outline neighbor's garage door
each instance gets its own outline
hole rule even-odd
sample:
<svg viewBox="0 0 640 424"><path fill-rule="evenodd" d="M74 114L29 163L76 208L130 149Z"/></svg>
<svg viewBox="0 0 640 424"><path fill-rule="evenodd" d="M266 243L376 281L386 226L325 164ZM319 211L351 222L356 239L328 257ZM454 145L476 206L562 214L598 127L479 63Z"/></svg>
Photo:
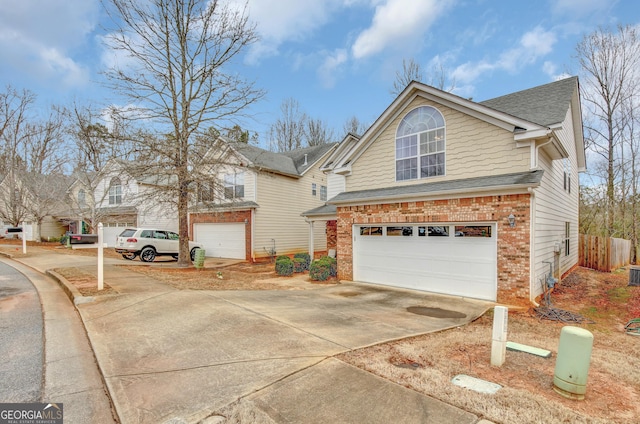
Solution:
<svg viewBox="0 0 640 424"><path fill-rule="evenodd" d="M232 258L239 259L246 259L245 223L194 223L194 241L202 244L205 250L205 256L210 257Z"/></svg>
<svg viewBox="0 0 640 424"><path fill-rule="evenodd" d="M104 223L103 226L103 243L107 243L107 247L115 247L117 237L127 228L135 228L135 225L132 223Z"/></svg>
<svg viewBox="0 0 640 424"><path fill-rule="evenodd" d="M497 289L497 247L495 229L495 224L426 224L369 226L354 226L354 280L447 294L495 301Z"/></svg>

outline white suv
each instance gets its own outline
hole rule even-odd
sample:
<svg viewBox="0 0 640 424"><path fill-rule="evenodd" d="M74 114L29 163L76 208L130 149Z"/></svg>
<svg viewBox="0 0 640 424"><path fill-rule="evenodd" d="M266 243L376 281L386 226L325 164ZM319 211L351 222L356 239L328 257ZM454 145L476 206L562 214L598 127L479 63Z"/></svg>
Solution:
<svg viewBox="0 0 640 424"><path fill-rule="evenodd" d="M115 251L122 254L125 259L132 260L139 256L141 261L146 262L152 262L156 256L171 256L177 259L179 248L179 235L173 231L141 228L127 228L117 237ZM199 244L189 240L190 257L193 262L196 249L203 247Z"/></svg>

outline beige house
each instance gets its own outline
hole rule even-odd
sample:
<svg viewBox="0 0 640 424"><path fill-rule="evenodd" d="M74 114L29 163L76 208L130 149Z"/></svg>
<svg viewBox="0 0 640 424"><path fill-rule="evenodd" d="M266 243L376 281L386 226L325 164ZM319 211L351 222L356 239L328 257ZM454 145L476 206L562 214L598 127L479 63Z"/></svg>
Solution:
<svg viewBox="0 0 640 424"><path fill-rule="evenodd" d="M474 102L417 82L411 82L361 137L350 134L321 166L328 180L329 203L302 214L310 221L335 223L335 232L339 278L516 304L530 304L553 281L549 277L560 278L576 266L578 261L578 173L586 168L578 79L574 77L482 102Z"/></svg>
<svg viewBox="0 0 640 424"><path fill-rule="evenodd" d="M116 159L111 159L99 173L88 178L78 179L72 184L69 190L69 203L77 217L77 222L73 227L77 233L83 228L95 234L97 223L103 223L104 241L110 247L114 247L116 238L125 228L138 226L177 231L178 226L176 208L169 195L158 189L158 177L148 176L135 177L130 174L127 163Z"/></svg>
<svg viewBox="0 0 640 424"><path fill-rule="evenodd" d="M210 163L215 164L201 172L207 173L207 184L203 183L198 195L197 202L191 205L189 218L191 239L204 245L206 256L243 259L253 261L275 256L307 251L310 235L316 241L311 245L316 252L326 251L325 225L313 227L310 233L307 221L300 215L304 211L322 205L327 201L327 177L319 168L335 148L337 144L328 144L280 153L271 152L245 143L232 142L220 137L210 151Z"/></svg>
<svg viewBox="0 0 640 424"><path fill-rule="evenodd" d="M22 226L25 234L26 240L43 241L61 237L67 229L65 218L67 210L65 202L65 192L70 183L71 179L63 175L45 175L29 172L17 174L7 174L0 182L0 220L2 224L3 232L5 227Z"/></svg>

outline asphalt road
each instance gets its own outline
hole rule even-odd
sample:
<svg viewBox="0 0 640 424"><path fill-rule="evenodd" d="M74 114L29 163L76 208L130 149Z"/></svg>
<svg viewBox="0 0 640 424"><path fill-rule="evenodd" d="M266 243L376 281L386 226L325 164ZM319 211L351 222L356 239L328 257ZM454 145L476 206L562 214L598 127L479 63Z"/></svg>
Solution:
<svg viewBox="0 0 640 424"><path fill-rule="evenodd" d="M12 267L0 262L0 359L0 403L17 403L41 401L42 396L44 347L43 340L43 317L39 295L29 279Z"/></svg>

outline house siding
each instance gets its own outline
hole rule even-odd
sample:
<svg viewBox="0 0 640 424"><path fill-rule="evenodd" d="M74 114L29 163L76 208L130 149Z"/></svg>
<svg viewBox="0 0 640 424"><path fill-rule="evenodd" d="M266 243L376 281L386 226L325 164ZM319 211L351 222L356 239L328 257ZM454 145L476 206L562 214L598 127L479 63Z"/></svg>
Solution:
<svg viewBox="0 0 640 424"><path fill-rule="evenodd" d="M43 241L47 241L51 238L58 238L65 234L66 229L61 225L59 221L51 216L46 216L42 221L40 231L40 236Z"/></svg>
<svg viewBox="0 0 640 424"><path fill-rule="evenodd" d="M535 297L542 293L546 277L549 272L549 264L543 262L548 261L553 263L555 278L559 278L578 264L578 210L579 198L578 167L573 128L571 124L571 109L564 121L562 130L556 131L559 139L569 153L569 160L571 164L571 192L564 189L564 169L563 160L553 160L541 150L538 161L540 168L544 170L543 179L539 188L535 189L535 198L536 210L534 226L534 258L532 278L532 292ZM565 222L570 222L570 255L566 256L563 241L565 237ZM559 254L554 253L554 248L560 243L561 247Z"/></svg>
<svg viewBox="0 0 640 424"><path fill-rule="evenodd" d="M418 98L387 126L380 135L352 165L352 173L346 180L346 187L348 191L380 188L399 185L451 180L527 171L530 166L530 148L518 148L513 138L513 133L445 106L423 99ZM406 113L417 107L427 105L437 108L444 116L446 128L446 175L436 177L397 182L395 178L395 136L397 128Z"/></svg>
<svg viewBox="0 0 640 424"><path fill-rule="evenodd" d="M257 202L260 206L255 210L254 247L254 254L256 258L268 257L274 241L276 249L278 255L308 251L309 239L309 225L300 214L305 211L322 205L326 202L320 200L320 187L327 184L327 177L315 166L302 177L298 179L265 172L257 174ZM314 229L314 251L318 252L326 250L325 226L315 224ZM316 182L317 188L316 196L312 196L311 184Z"/></svg>
<svg viewBox="0 0 640 424"><path fill-rule="evenodd" d="M495 222L497 226L497 301L501 303L523 305L529 304L529 281L530 271L528 258L530 254L530 194L522 194L487 196L424 201L338 207L337 232L338 278L342 280L353 280L353 274L353 225L379 223L468 222ZM507 218L512 212L516 217L517 223L514 228L510 227Z"/></svg>
<svg viewBox="0 0 640 424"><path fill-rule="evenodd" d="M346 177L343 175L336 174L332 172L327 175L327 186L328 184L327 198L330 199L334 197L338 194L346 190Z"/></svg>

